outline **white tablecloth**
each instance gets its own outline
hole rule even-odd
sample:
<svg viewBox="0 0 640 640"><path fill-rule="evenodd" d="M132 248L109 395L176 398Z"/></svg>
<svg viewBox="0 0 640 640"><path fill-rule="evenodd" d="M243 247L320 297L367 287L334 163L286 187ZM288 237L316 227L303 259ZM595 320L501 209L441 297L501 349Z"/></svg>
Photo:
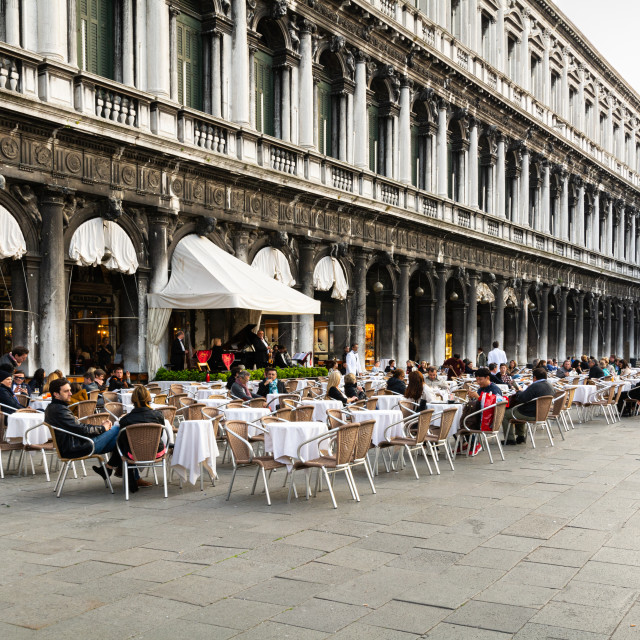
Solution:
<svg viewBox="0 0 640 640"><path fill-rule="evenodd" d="M29 406L31 408L41 411L45 411L51 402L51 399L48 399L44 400L31 400Z"/></svg>
<svg viewBox="0 0 640 640"><path fill-rule="evenodd" d="M195 390L195 398L199 401L206 399L208 399L210 395L222 395L227 396L227 391L226 387L224 388L217 388L199 389Z"/></svg>
<svg viewBox="0 0 640 640"><path fill-rule="evenodd" d="M176 472L183 480L195 485L200 475L200 464L202 463L213 476L217 478L216 469L216 458L219 454L211 422L207 420L194 420L190 421L183 421L180 425L175 442L171 465Z"/></svg>
<svg viewBox="0 0 640 640"><path fill-rule="evenodd" d="M456 407L457 411L451 428L449 432L449 436L455 435L459 429L462 412L462 404L434 403L426 403L426 409L433 409L434 411L432 418L432 423L435 423L437 427L440 421L436 419L437 415L447 408Z"/></svg>
<svg viewBox="0 0 640 640"><path fill-rule="evenodd" d="M353 421L361 422L372 419L376 421L372 437L372 443L377 446L381 442L385 440L385 430L389 425L402 421L402 412L398 410L364 410L353 413ZM404 433L404 429L402 423L389 431L388 437L402 437Z"/></svg>
<svg viewBox="0 0 640 640"><path fill-rule="evenodd" d="M228 403L229 399L225 398L221 399L212 399L206 398L208 399L199 399L198 402L204 404L208 407L212 407L217 408L224 404Z"/></svg>
<svg viewBox="0 0 640 640"><path fill-rule="evenodd" d="M399 403L404 397L397 395L382 395L380 396L373 396L377 401L376 408L379 410L388 410L397 409Z"/></svg>
<svg viewBox="0 0 640 640"><path fill-rule="evenodd" d="M314 405L313 421L317 421L326 422L327 418L326 413L328 409L341 409L343 406L340 401L332 400L313 400L307 398L302 401L304 405Z"/></svg>
<svg viewBox="0 0 640 640"><path fill-rule="evenodd" d="M318 422L300 422L272 423L268 425L268 431L265 435L265 450L272 452L275 459L287 465L288 470L292 469L292 458L297 459L298 446L305 441L328 431L326 423L317 421ZM306 460L317 458L319 454L317 443L312 443L305 446L302 451L302 457Z"/></svg>
<svg viewBox="0 0 640 640"><path fill-rule="evenodd" d="M15 413L8 416L5 437L7 441L11 440L15 441L20 440L26 445L25 433L30 428L43 423L45 416L41 413ZM44 425L36 429L29 433L29 441L33 444L45 444L50 438L50 430Z"/></svg>
<svg viewBox="0 0 640 640"><path fill-rule="evenodd" d="M255 408L246 407L248 408L227 409L223 409L225 420L239 420L249 422L257 421L261 418L270 413L269 409ZM250 424L248 430L249 436L254 436L262 433L262 431L253 428Z"/></svg>

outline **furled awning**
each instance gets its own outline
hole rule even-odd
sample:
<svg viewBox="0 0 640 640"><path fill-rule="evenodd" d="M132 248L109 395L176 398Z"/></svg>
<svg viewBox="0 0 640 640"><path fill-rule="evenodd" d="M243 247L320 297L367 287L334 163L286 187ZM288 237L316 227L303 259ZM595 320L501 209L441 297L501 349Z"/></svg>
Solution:
<svg viewBox="0 0 640 640"><path fill-rule="evenodd" d="M74 233L70 243L69 256L77 264L83 266L98 266L102 264L108 269L134 275L139 267L135 249L130 239L124 230L115 222L105 220L101 218L94 218L80 225Z"/></svg>
<svg viewBox="0 0 640 640"><path fill-rule="evenodd" d="M291 273L289 263L283 252L278 249L271 247L265 247L258 252L252 262L251 266L259 270L264 274L290 287L294 286L296 282Z"/></svg>
<svg viewBox="0 0 640 640"><path fill-rule="evenodd" d="M0 259L20 259L26 252L26 244L24 236L17 221L6 208L0 205Z"/></svg>
<svg viewBox="0 0 640 640"><path fill-rule="evenodd" d="M314 289L322 291L327 291L333 287L332 298L340 300L345 300L347 296L348 286L343 267L337 259L330 256L326 256L319 261L314 270Z"/></svg>
<svg viewBox="0 0 640 640"><path fill-rule="evenodd" d="M201 309L216 308L238 308L259 310L267 314L281 315L286 314L320 314L320 302L284 285L255 268L232 256L204 237L192 234L183 238L176 247L173 255L170 281L161 292L148 295L149 306L153 308Z"/></svg>

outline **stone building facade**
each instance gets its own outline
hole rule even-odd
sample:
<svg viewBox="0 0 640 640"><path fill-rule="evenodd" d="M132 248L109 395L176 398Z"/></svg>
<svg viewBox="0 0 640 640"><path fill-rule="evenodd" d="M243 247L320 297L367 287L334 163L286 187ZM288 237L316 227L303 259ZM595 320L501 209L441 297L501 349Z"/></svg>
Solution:
<svg viewBox="0 0 640 640"><path fill-rule="evenodd" d="M294 287L323 301L320 317L262 318L270 336L288 344L291 350L340 355L349 341L366 345L368 357L442 361L448 349L471 356L497 338L517 361L585 353L636 356L638 347L640 154L640 98L557 8L546 0L347 0L306 0L294 3L283 0L1 0L0 5L0 207L17 222L25 240L25 255L2 254L5 340L32 348L31 367L69 369L70 352L108 334L120 346L128 369L145 371L146 293L161 290L169 280L173 248L186 234L202 234L237 258L252 263L264 247L286 263ZM94 266L75 264L69 252L82 225L99 217L124 229L137 254L135 274L109 267L109 252ZM252 315L219 311L175 312L166 340L176 326L190 326L192 343L203 348L214 337L226 338ZM318 290L317 264L329 256L348 284L344 297Z"/></svg>

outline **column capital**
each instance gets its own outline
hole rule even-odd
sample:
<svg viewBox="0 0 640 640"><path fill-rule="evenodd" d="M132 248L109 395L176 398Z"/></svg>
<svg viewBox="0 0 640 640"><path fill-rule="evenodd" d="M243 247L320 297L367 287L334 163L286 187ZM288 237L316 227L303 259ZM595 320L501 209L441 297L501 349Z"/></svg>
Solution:
<svg viewBox="0 0 640 640"><path fill-rule="evenodd" d="M40 204L47 204L64 205L66 197L74 194L76 190L65 187L53 185L47 186L41 189L39 193L39 198Z"/></svg>

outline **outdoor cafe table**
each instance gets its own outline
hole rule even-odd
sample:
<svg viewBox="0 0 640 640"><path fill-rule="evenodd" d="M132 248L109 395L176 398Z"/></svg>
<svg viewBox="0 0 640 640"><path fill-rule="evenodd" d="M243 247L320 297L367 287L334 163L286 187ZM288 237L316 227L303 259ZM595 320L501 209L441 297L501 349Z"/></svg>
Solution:
<svg viewBox="0 0 640 640"><path fill-rule="evenodd" d="M195 392L195 399L199 402L203 400L208 399L210 395L227 395L227 391L226 387L211 387L207 389L197 389Z"/></svg>
<svg viewBox="0 0 640 640"><path fill-rule="evenodd" d="M432 424L436 421L437 416L447 408L454 407L457 409L451 428L449 432L449 436L455 435L460 428L460 422L462 414L462 410L463 404L459 403L451 404L442 402L444 403L426 403L426 409L433 409L434 412L432 416Z"/></svg>
<svg viewBox="0 0 640 640"><path fill-rule="evenodd" d="M248 423L258 421L271 412L267 409L261 408L243 407L245 408L222 408L226 421L237 420L244 421ZM253 436L257 435L257 430L253 429L249 424L249 435Z"/></svg>
<svg viewBox="0 0 640 640"><path fill-rule="evenodd" d="M226 403L230 402L230 398L215 398L211 399L207 398L198 400L198 404L199 403L205 404L208 408L209 407L217 408Z"/></svg>
<svg viewBox="0 0 640 640"><path fill-rule="evenodd" d="M379 410L388 410L397 409L398 404L404 397L400 395L395 394L393 395L388 395L374 396L371 398L377 400L376 408Z"/></svg>
<svg viewBox="0 0 640 640"><path fill-rule="evenodd" d="M326 422L327 418L327 410L332 409L341 409L343 406L342 402L334 400L316 399L309 399L307 398L302 400L302 404L314 406L313 421L319 421Z"/></svg>
<svg viewBox="0 0 640 640"><path fill-rule="evenodd" d="M49 441L51 437L48 427L44 426L44 414L40 412L36 413L26 412L17 412L8 416L5 437L6 441L21 441L27 445L26 433L29 428L42 424L42 426L30 432L28 436L30 444L43 444Z"/></svg>
<svg viewBox="0 0 640 640"><path fill-rule="evenodd" d="M48 406L51 402L51 399L39 399L31 400L28 407L41 411L45 411Z"/></svg>
<svg viewBox="0 0 640 640"><path fill-rule="evenodd" d="M369 420L375 420L375 424L372 436L372 443L376 446L385 440L385 432L386 428L393 424L400 422L403 418L401 410L361 410L353 412L353 422L363 422ZM402 424L398 424L387 433L388 437L402 437L404 434L404 429Z"/></svg>
<svg viewBox="0 0 640 640"><path fill-rule="evenodd" d="M189 420L181 422L176 438L171 463L172 467L181 479L195 485L200 476L201 464L208 470L212 477L217 477L216 470L216 458L219 453L211 420Z"/></svg>
<svg viewBox="0 0 640 640"><path fill-rule="evenodd" d="M287 465L287 469L291 471L293 460L298 459L298 447L305 441L328 432L326 423L318 421L313 422L293 422L271 423L267 426L268 431L265 435L264 447L266 451L272 452L274 459ZM302 455L305 460L313 459L319 457L318 443L314 442L306 445L302 450Z"/></svg>

